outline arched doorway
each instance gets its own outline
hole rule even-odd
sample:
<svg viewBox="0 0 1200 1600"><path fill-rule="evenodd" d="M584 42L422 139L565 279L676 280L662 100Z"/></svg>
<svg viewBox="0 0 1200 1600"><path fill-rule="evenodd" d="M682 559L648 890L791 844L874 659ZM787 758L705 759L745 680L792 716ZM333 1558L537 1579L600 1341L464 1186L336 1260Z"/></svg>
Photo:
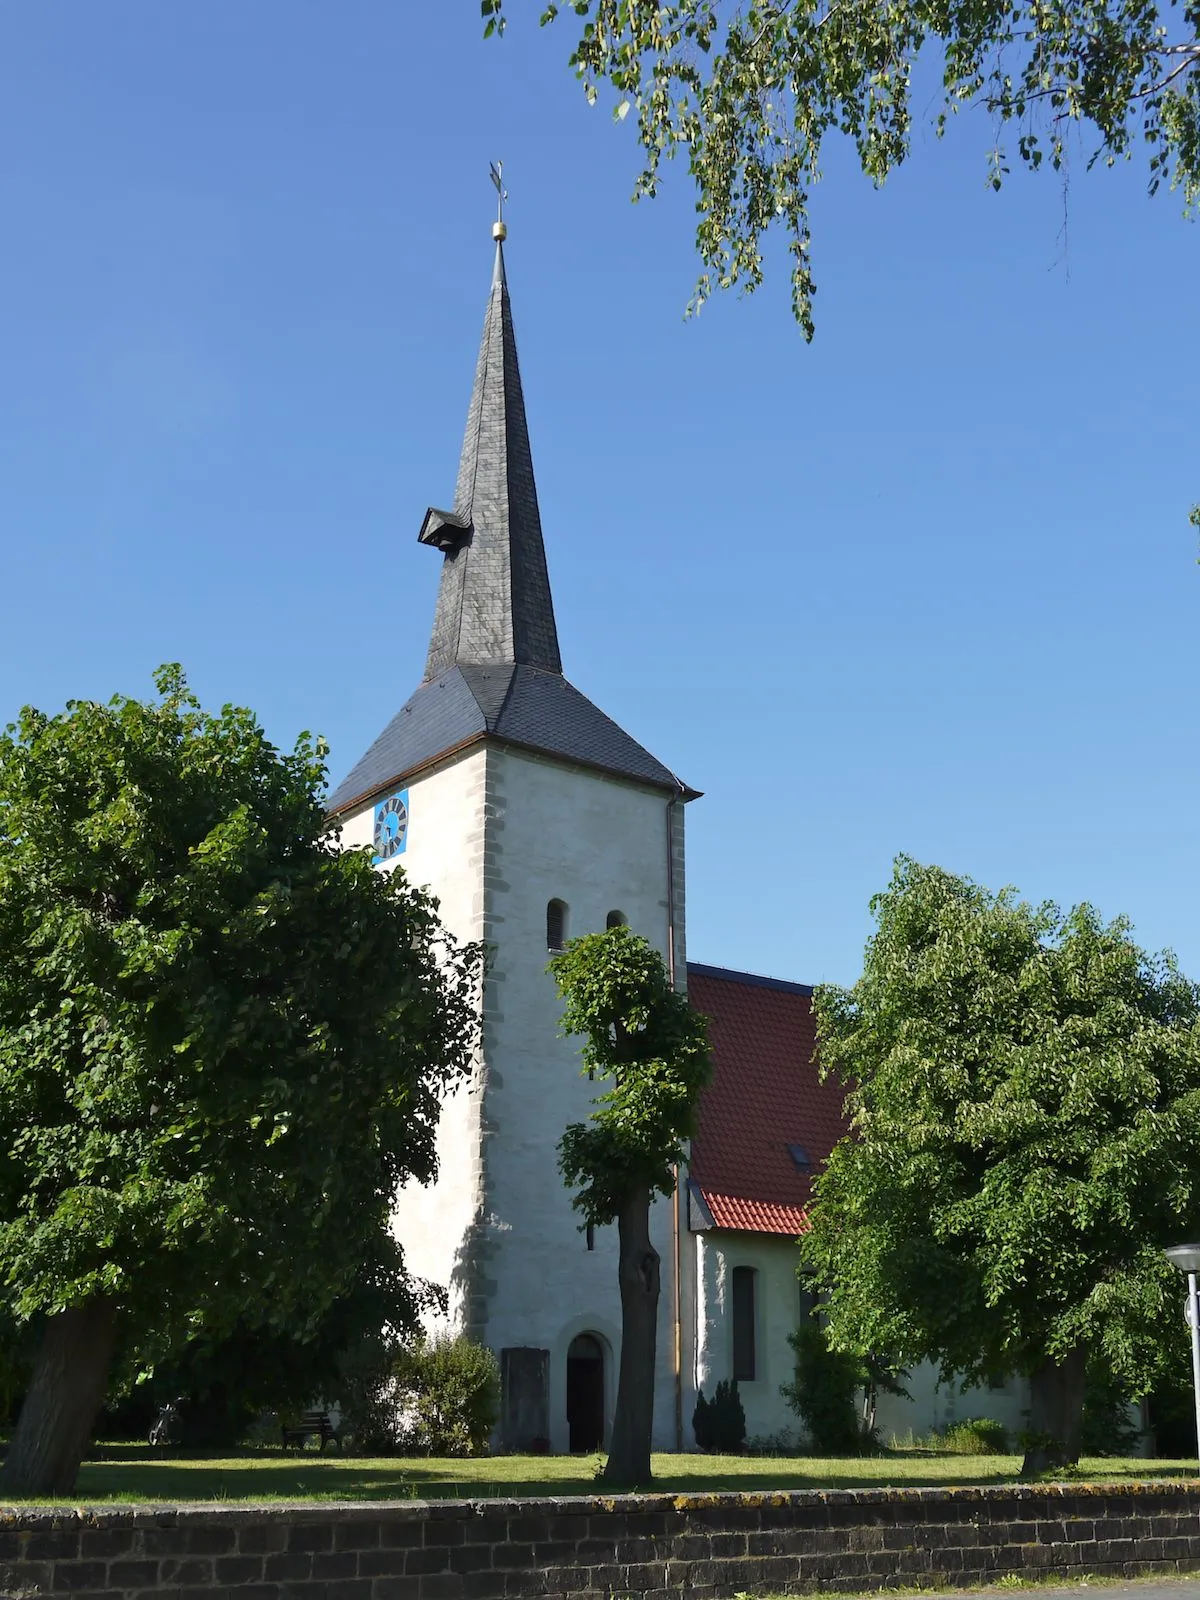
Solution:
<svg viewBox="0 0 1200 1600"><path fill-rule="evenodd" d="M604 1352L602 1344L596 1336L586 1333L575 1336L567 1351L567 1412L570 1451L586 1453L598 1450L603 1447L605 1406L604 1385Z"/></svg>

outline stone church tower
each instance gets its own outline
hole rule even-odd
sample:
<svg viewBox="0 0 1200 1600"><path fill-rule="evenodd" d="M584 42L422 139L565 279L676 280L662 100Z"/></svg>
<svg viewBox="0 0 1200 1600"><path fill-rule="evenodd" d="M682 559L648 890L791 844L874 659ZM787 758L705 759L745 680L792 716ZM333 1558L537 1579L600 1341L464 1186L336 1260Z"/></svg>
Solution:
<svg viewBox="0 0 1200 1600"><path fill-rule="evenodd" d="M500 1359L503 1381L501 1444L519 1448L544 1438L554 1450L600 1448L609 1434L619 1353L620 1323L615 1227L583 1232L556 1167L556 1145L567 1123L587 1117L592 1087L579 1074L578 1042L559 1037L560 1003L546 966L549 954L569 937L624 921L651 940L682 980L685 972L683 808L696 795L564 678L545 556L503 256L504 224L497 223L495 261L452 510L428 510L418 540L442 553L440 587L423 681L334 793L329 807L350 846L373 843L380 871L398 866L438 898L444 922L459 940L485 940L492 954L482 999L481 1047L472 1080L448 1097L439 1128L439 1181L403 1193L395 1223L411 1271L449 1289L449 1326L489 1345ZM678 1200L655 1206L654 1235L663 1263L654 1428L656 1448L675 1448L691 1410L686 1293Z"/></svg>

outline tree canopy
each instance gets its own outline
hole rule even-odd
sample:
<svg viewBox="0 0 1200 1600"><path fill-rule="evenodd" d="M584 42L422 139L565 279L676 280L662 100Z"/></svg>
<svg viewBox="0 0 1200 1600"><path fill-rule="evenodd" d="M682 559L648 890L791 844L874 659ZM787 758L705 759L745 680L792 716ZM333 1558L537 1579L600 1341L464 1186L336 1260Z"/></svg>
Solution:
<svg viewBox="0 0 1200 1600"><path fill-rule="evenodd" d="M41 1352L4 1471L9 1489L69 1490L118 1338L150 1360L193 1334L214 1338L246 1324L304 1336L367 1267L395 1322L412 1321L418 1292L386 1227L398 1185L432 1176L440 1092L470 1059L479 951L455 948L439 927L433 904L399 875L375 872L368 851L341 851L323 818L324 745L303 735L290 755L275 750L249 710L202 711L178 668L163 668L157 701L73 702L55 717L28 708L0 740L0 1285L9 1311L43 1329Z"/></svg>
<svg viewBox="0 0 1200 1600"><path fill-rule="evenodd" d="M851 1128L819 1177L804 1258L828 1296L829 1335L834 1348L883 1352L900 1367L931 1358L945 1374L982 1382L1022 1373L1032 1381L1034 1431L1048 1461L1076 1458L1084 1368L1091 1362L1135 1394L1148 1388L1164 1358L1163 1325L1177 1329L1179 1290L1160 1247L1194 1234L1200 1219L1200 990L1180 974L1170 956L1150 957L1135 945L1126 921L1103 922L1092 908L1029 904L901 856L889 888L871 903L876 922L860 980L850 990L824 984L815 994L821 1061L847 1083Z"/></svg>
<svg viewBox="0 0 1200 1600"><path fill-rule="evenodd" d="M807 337L813 336L813 291L809 205L827 139L841 135L852 141L863 173L878 185L908 157L916 118L929 113L939 135L954 112L980 107L988 118L987 173L998 189L1014 157L1028 167L1064 167L1078 132L1088 161L1109 164L1143 150L1152 193L1164 182L1180 189L1189 209L1200 194L1200 8L1192 0L865 0L537 0L543 24L567 13L580 32L571 59L590 99L611 90L618 119L632 114L645 158L635 193L655 194L665 161L684 153L696 189L697 247L703 269L692 304L699 306L715 286L754 289L763 281L764 238L773 227L785 233L791 255L793 309ZM941 92L922 90L914 111L914 78L921 55L935 58ZM515 8L514 0L480 0L487 33L498 31Z"/></svg>
<svg viewBox="0 0 1200 1600"><path fill-rule="evenodd" d="M695 1109L710 1070L705 1022L674 987L663 960L646 939L623 925L573 940L549 963L564 1001L563 1033L582 1037L583 1070L603 1082L590 1122L569 1125L559 1145L559 1165L565 1182L576 1190L572 1203L592 1225L618 1223L622 1342L613 1434L604 1480L617 1486L649 1482L658 1301L660 1289L659 1257L650 1239L649 1214L653 1194L672 1195L685 1141L694 1131Z"/></svg>

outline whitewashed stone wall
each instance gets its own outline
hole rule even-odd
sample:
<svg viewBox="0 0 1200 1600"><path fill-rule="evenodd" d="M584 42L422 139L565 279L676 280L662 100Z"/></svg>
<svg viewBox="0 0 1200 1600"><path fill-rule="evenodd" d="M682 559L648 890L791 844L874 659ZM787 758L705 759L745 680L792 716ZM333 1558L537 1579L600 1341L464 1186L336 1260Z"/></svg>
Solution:
<svg viewBox="0 0 1200 1600"><path fill-rule="evenodd" d="M597 1335L605 1352L606 1421L610 1428L620 1348L616 1228L597 1228L591 1252L557 1168L557 1143L568 1122L586 1119L595 1087L579 1074L579 1042L559 1037L561 1005L547 967L546 908L552 898L567 903L569 936L601 930L614 910L667 955L667 798L662 792L504 747L485 744L410 782L407 850L395 859L413 881L436 894L446 926L461 940L485 940L491 954L484 995L480 1053L472 1082L448 1098L438 1132L439 1178L428 1190L410 1185L399 1197L394 1224L411 1270L449 1289L449 1323L493 1347L530 1346L550 1351L550 1444L555 1451L568 1448L566 1405L567 1348L578 1333ZM675 1446L672 1206L665 1200L655 1205L652 1232L663 1262L655 1422L656 1449ZM683 920L683 806L675 805L675 954L678 973L686 972ZM370 842L375 802L344 819L343 838L347 846Z"/></svg>
<svg viewBox="0 0 1200 1600"><path fill-rule="evenodd" d="M487 896L487 935L495 951L485 1008L488 1224L491 1234L486 1339L491 1346L532 1345L550 1350L551 1447L567 1449L566 1352L572 1338L583 1331L598 1334L606 1348L606 1411L610 1425L619 1355L620 1312L615 1227L596 1229L594 1250L589 1252L557 1167L556 1145L568 1122L586 1119L595 1087L579 1074L578 1041L559 1037L560 1002L547 968L546 905L557 898L569 906L567 935L603 930L609 913L617 910L665 956L667 943L666 802L662 793L504 748L488 752L495 807L488 821L488 861L495 868ZM664 1262L654 1436L660 1449L674 1443L671 1209L666 1201L656 1206L652 1233Z"/></svg>
<svg viewBox="0 0 1200 1600"><path fill-rule="evenodd" d="M780 1395L780 1386L793 1378L794 1356L787 1338L796 1328L800 1312L800 1288L796 1273L799 1255L795 1241L781 1237L713 1230L691 1234L691 1248L695 1258L696 1342L694 1385L711 1398L717 1382L732 1376L731 1274L734 1267L747 1266L756 1270L756 1380L738 1383L750 1438L790 1434L798 1439L803 1435L798 1418ZM1027 1382L1015 1378L1000 1388L962 1388L956 1383L940 1383L934 1365L923 1362L902 1379L910 1397L879 1394L875 1422L882 1443L920 1436L969 1418L988 1417L1003 1423L1013 1438L1027 1425L1029 1401Z"/></svg>
<svg viewBox="0 0 1200 1600"><path fill-rule="evenodd" d="M377 870L403 869L413 883L431 890L438 897L442 922L460 943L484 938L483 854L486 759L481 747L443 763L403 786L409 791L409 823L405 850ZM459 1086L445 1101L438 1130L439 1178L435 1186L408 1185L400 1192L393 1225L412 1274L451 1289L450 1325L462 1325L464 1285L454 1275L458 1252L480 1207L479 1143L481 1070L478 1062L471 1082ZM374 799L343 819L342 843L349 847L372 843L375 806Z"/></svg>
<svg viewBox="0 0 1200 1600"><path fill-rule="evenodd" d="M733 1337L731 1309L732 1270L741 1266L755 1270L755 1333L756 1379L739 1381L739 1393L746 1416L748 1439L798 1432L798 1420L780 1395L780 1385L791 1380L795 1360L787 1337L796 1330L799 1314L798 1251L794 1241L783 1237L715 1230L690 1235L696 1263L696 1340L693 1389L700 1389L711 1400L717 1383L732 1377ZM689 1409L687 1436L692 1442Z"/></svg>

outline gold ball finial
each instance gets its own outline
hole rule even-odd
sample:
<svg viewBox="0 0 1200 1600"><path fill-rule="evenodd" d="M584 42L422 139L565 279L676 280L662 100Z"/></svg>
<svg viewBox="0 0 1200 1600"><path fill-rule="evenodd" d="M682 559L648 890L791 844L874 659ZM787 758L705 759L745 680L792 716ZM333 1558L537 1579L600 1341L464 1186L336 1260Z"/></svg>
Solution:
<svg viewBox="0 0 1200 1600"><path fill-rule="evenodd" d="M497 218L492 228L492 237L500 245L507 237L507 230L503 216L504 203L508 197L507 191L503 185L503 162L497 161L490 164L490 178L497 192Z"/></svg>

